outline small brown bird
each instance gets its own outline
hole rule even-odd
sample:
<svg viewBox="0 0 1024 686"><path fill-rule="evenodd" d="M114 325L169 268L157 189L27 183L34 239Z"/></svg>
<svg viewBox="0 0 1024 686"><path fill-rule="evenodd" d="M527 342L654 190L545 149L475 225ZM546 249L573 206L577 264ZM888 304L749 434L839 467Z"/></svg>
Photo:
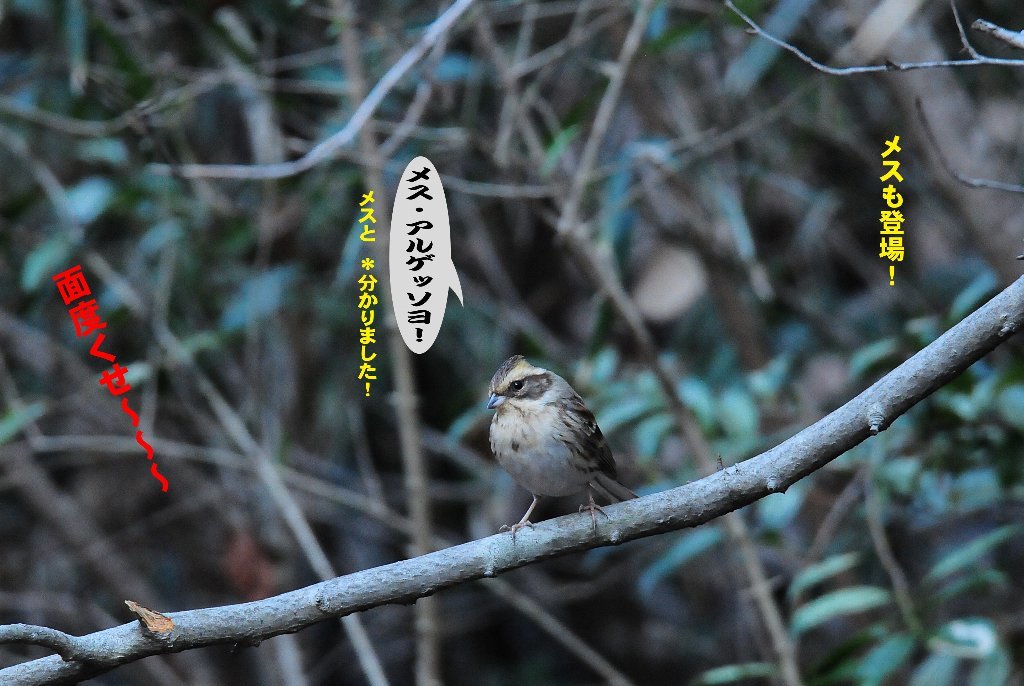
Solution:
<svg viewBox="0 0 1024 686"><path fill-rule="evenodd" d="M589 509L596 529L596 510L600 510L592 498L595 491L612 502L636 498L635 494L616 480L616 468L610 448L593 415L579 395L564 378L548 370L533 366L520 354L507 359L497 370L490 383L487 408L496 410L490 426L490 445L499 463L516 481L532 493L533 502L519 523L501 528L514 532L525 526L533 526L529 519L541 496L564 496L588 489L589 502L580 509Z"/></svg>

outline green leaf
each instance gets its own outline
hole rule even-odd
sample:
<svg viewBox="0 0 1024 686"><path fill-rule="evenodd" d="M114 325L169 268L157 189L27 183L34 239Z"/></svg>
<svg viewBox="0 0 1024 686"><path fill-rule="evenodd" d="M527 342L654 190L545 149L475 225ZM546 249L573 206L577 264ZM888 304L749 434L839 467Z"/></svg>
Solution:
<svg viewBox="0 0 1024 686"><path fill-rule="evenodd" d="M934 341L947 328L941 322L940 318L933 316L922 316L913 318L907 321L904 327L904 331L911 336L913 341L915 341L918 347L923 347Z"/></svg>
<svg viewBox="0 0 1024 686"><path fill-rule="evenodd" d="M998 474L990 467L986 466L967 470L957 476L951 485L950 492L950 498L960 511L969 511L998 505L1005 501L1005 492L1000 482Z"/></svg>
<svg viewBox="0 0 1024 686"><path fill-rule="evenodd" d="M861 347L851 355L849 363L850 374L854 378L859 378L882 361L892 356L898 349L898 342L893 338L885 338Z"/></svg>
<svg viewBox="0 0 1024 686"><path fill-rule="evenodd" d="M102 177L90 177L83 180L66 192L67 205L72 216L78 223L85 225L89 224L102 214L108 207L114 194L114 186L110 180Z"/></svg>
<svg viewBox="0 0 1024 686"><path fill-rule="evenodd" d="M718 402L718 419L724 433L729 436L746 438L752 436L756 436L759 424L759 409L751 395L744 389L734 387L724 390Z"/></svg>
<svg viewBox="0 0 1024 686"><path fill-rule="evenodd" d="M657 413L638 422L634 430L634 442L640 459L653 457L656 453L664 438L675 429L675 420L667 413Z"/></svg>
<svg viewBox="0 0 1024 686"><path fill-rule="evenodd" d="M805 499L805 488L802 482L797 482L784 493L773 493L762 499L756 504L756 512L761 526L769 530L779 531L788 527L800 511Z"/></svg>
<svg viewBox="0 0 1024 686"><path fill-rule="evenodd" d="M28 292L35 291L44 280L72 266L65 263L71 252L71 245L63 233L50 238L31 250L25 259L21 272L20 285L23 291ZM57 296L56 289L52 293Z"/></svg>
<svg viewBox="0 0 1024 686"><path fill-rule="evenodd" d="M465 82L479 76L483 70L481 63L469 55L462 53L449 52L444 55L437 67L434 76L441 83L458 83Z"/></svg>
<svg viewBox="0 0 1024 686"><path fill-rule="evenodd" d="M934 651L939 651L959 658L976 659L983 659L992 655L999 647L999 638L994 625L991 621L985 618L965 618L951 621L940 628L929 641L929 647Z"/></svg>
<svg viewBox="0 0 1024 686"><path fill-rule="evenodd" d="M950 308L950 320L959 321L983 303L995 289L998 283L994 272L986 270L967 286L954 300Z"/></svg>
<svg viewBox="0 0 1024 686"><path fill-rule="evenodd" d="M926 581L937 581L975 563L979 559L1000 544L1022 531L1022 524L1008 524L975 539L966 545L960 546L936 563L925 577Z"/></svg>
<svg viewBox="0 0 1024 686"><path fill-rule="evenodd" d="M637 586L641 595L649 595L659 581L679 568L689 561L704 553L722 541L722 534L719 528L715 526L704 526L681 534L676 542L647 568L637 581Z"/></svg>
<svg viewBox="0 0 1024 686"><path fill-rule="evenodd" d="M694 22L687 24L680 24L663 33L650 42L645 51L651 54L661 54L683 46L688 43L706 36L706 26Z"/></svg>
<svg viewBox="0 0 1024 686"><path fill-rule="evenodd" d="M482 418L486 416L488 422L492 411L486 410L482 401L474 405L470 406L461 414L456 417L450 424L445 436L455 444L457 444L465 438L468 433L478 426L481 422Z"/></svg>
<svg viewBox="0 0 1024 686"><path fill-rule="evenodd" d="M714 414L713 410L714 400L709 388L705 382L695 377L686 377L677 384L677 391L684 404L692 410L703 428L709 428L713 421Z"/></svg>
<svg viewBox="0 0 1024 686"><path fill-rule="evenodd" d="M966 423L973 423L978 419L979 413L979 409L970 395L965 393L957 393L952 391L944 394L941 403L960 420Z"/></svg>
<svg viewBox="0 0 1024 686"><path fill-rule="evenodd" d="M118 75L120 87L125 96L133 101L143 100L152 87L151 64L145 62L145 57L141 50L134 49L130 38L119 29L115 30L103 19L103 15L94 15L88 27L89 33L88 38L97 47L109 52L109 57L114 63L113 67ZM109 61L105 59L104 64L109 65Z"/></svg>
<svg viewBox="0 0 1024 686"><path fill-rule="evenodd" d="M545 179L549 177L568 146L574 140L578 133L580 128L579 124L572 124L557 134L545 153L545 158L540 170L541 177Z"/></svg>
<svg viewBox="0 0 1024 686"><path fill-rule="evenodd" d="M286 291L296 277L296 268L291 266L273 268L246 281L225 309L222 315L220 323L221 328L230 330L241 328L250 322L264 318L278 311L282 304Z"/></svg>
<svg viewBox="0 0 1024 686"><path fill-rule="evenodd" d="M1024 385L1020 384L1016 384L1007 387L1000 392L995 406L1001 418L1008 424L1020 430L1024 431Z"/></svg>
<svg viewBox="0 0 1024 686"><path fill-rule="evenodd" d="M139 241L138 248L143 255L150 256L157 254L167 245L181 239L184 233L181 221L175 218L170 218L159 222L151 227L142 237Z"/></svg>
<svg viewBox="0 0 1024 686"><path fill-rule="evenodd" d="M41 21L47 20L51 19L52 0L12 0L7 4L7 9L13 13L28 15Z"/></svg>
<svg viewBox="0 0 1024 686"><path fill-rule="evenodd" d="M35 402L16 410L15 409L9 410L5 416L0 420L0 445L4 444L19 433L23 427L41 417L46 412L46 406L43 401Z"/></svg>
<svg viewBox="0 0 1024 686"><path fill-rule="evenodd" d="M221 345L221 334L214 331L200 331L186 336L181 339L182 349L192 356L200 352L207 350L215 350Z"/></svg>
<svg viewBox="0 0 1024 686"><path fill-rule="evenodd" d="M886 605L890 602L890 594L884 589L872 586L856 586L829 593L809 602L796 610L790 623L793 633L799 634L839 616L862 612Z"/></svg>
<svg viewBox="0 0 1024 686"><path fill-rule="evenodd" d="M618 366L618 352L613 348L604 348L593 357L590 367L590 377L588 382L593 385L598 385L610 382L613 378Z"/></svg>
<svg viewBox="0 0 1024 686"><path fill-rule="evenodd" d="M914 672L908 686L949 686L957 670L957 658L943 653L932 653Z"/></svg>
<svg viewBox="0 0 1024 686"><path fill-rule="evenodd" d="M633 422L655 409L651 399L639 394L620 398L607 408L597 414L598 424L606 434L612 434L620 427Z"/></svg>
<svg viewBox="0 0 1024 686"><path fill-rule="evenodd" d="M970 686L1003 686L1008 683L1011 675L1012 662L1005 649L999 648L978 664L972 672Z"/></svg>
<svg viewBox="0 0 1024 686"><path fill-rule="evenodd" d="M706 671L690 682L691 686L707 686L732 683L745 679L762 678L771 678L777 675L777 668L772 663L745 663L719 667Z"/></svg>
<svg viewBox="0 0 1024 686"><path fill-rule="evenodd" d="M888 634L881 623L876 622L860 630L844 633L834 645L830 641L828 647L822 646L825 652L820 659L806 669L807 684L817 686L848 686L856 682L856 671L864 654Z"/></svg>
<svg viewBox="0 0 1024 686"><path fill-rule="evenodd" d="M849 569L860 561L860 553L852 552L830 557L818 563L809 566L799 572L790 585L787 595L791 600L806 590L823 581Z"/></svg>
<svg viewBox="0 0 1024 686"><path fill-rule="evenodd" d="M124 142L115 138L99 138L82 141L77 145L78 157L84 161L105 163L114 166L124 166L128 161L128 149Z"/></svg>
<svg viewBox="0 0 1024 686"><path fill-rule="evenodd" d="M772 398L789 383L791 360L788 356L781 356L775 358L763 367L747 374L747 380L752 393L759 398Z"/></svg>
<svg viewBox="0 0 1024 686"><path fill-rule="evenodd" d="M969 592L973 594L986 593L996 590L1009 588L1010 581L1006 574L1000 571L989 568L985 569L973 570L968 574L960 575L944 584L942 588L931 597L931 602L937 606L941 606L961 594Z"/></svg>
<svg viewBox="0 0 1024 686"><path fill-rule="evenodd" d="M601 241L609 243L617 266L621 269L628 265L632 233L635 223L635 212L628 199L633 180L633 170L632 161L627 153L622 153L618 157L614 172L608 177L602 191L602 209L600 213L600 231Z"/></svg>
<svg viewBox="0 0 1024 686"><path fill-rule="evenodd" d="M863 657L859 664L856 672L859 686L881 686L889 675L902 667L910 657L915 647L915 640L910 636L903 634L896 634L886 639L876 646Z"/></svg>
<svg viewBox="0 0 1024 686"><path fill-rule="evenodd" d="M904 458L893 458L883 461L878 467L877 473L879 481L884 483L896 493L904 495L913 495L918 475L921 469L920 459L906 457Z"/></svg>

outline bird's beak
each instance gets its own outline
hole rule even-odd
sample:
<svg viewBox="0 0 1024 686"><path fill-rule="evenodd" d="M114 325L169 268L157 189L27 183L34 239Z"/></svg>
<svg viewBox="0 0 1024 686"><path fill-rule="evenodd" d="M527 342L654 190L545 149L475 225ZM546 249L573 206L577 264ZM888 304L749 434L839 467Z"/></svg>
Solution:
<svg viewBox="0 0 1024 686"><path fill-rule="evenodd" d="M487 409L495 409L501 405L506 399L505 396L495 394L491 394L487 403L486 406Z"/></svg>

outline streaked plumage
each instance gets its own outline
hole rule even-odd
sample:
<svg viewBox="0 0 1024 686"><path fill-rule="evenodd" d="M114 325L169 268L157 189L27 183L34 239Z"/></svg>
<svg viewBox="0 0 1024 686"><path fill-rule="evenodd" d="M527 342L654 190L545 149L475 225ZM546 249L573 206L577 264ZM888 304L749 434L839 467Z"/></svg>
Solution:
<svg viewBox="0 0 1024 686"><path fill-rule="evenodd" d="M592 493L596 492L614 503L637 496L618 482L612 453L592 413L565 379L550 371L533 366L520 354L505 361L493 375L489 388L490 397L486 407L496 410L490 426L490 445L499 463L519 483L534 494L534 502L519 523L510 527L513 531L530 524L529 519L539 496L565 496L588 489L591 514L595 508Z"/></svg>

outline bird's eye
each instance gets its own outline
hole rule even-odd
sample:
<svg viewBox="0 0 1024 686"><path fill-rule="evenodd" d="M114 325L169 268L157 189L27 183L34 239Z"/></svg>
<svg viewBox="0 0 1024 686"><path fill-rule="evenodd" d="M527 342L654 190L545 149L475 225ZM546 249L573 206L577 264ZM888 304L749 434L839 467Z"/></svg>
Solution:
<svg viewBox="0 0 1024 686"><path fill-rule="evenodd" d="M523 387L524 383L521 379L510 383L510 389L514 391L520 391Z"/></svg>

